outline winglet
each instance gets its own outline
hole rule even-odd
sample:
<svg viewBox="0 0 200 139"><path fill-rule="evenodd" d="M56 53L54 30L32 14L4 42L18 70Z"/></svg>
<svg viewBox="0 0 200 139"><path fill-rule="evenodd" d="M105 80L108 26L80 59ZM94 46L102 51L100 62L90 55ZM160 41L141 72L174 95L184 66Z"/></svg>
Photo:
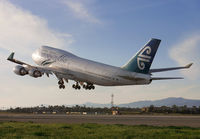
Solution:
<svg viewBox="0 0 200 139"><path fill-rule="evenodd" d="M14 52L13 51L7 59L8 60L13 60L14 56Z"/></svg>
<svg viewBox="0 0 200 139"><path fill-rule="evenodd" d="M7 59L8 60L15 63L22 65L26 65L30 66L30 65L18 60L14 59L14 54L16 53L12 52Z"/></svg>
<svg viewBox="0 0 200 139"><path fill-rule="evenodd" d="M186 64L185 68L190 68L191 67L193 63L191 63L187 65Z"/></svg>

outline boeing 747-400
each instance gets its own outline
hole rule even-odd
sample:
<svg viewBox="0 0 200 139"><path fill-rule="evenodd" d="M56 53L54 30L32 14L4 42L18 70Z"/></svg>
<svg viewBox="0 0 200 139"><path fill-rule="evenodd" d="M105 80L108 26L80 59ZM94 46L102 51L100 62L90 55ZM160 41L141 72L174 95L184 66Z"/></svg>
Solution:
<svg viewBox="0 0 200 139"><path fill-rule="evenodd" d="M189 68L192 64L192 63L182 67L178 67L155 69L150 69L152 63L160 43L162 41L158 39L151 39L142 49L137 52L135 56L130 59L125 65L121 67L117 67L97 62L82 58L75 55L69 52L60 49L54 48L47 46L42 46L38 49L32 54L32 58L38 66L33 66L18 60L14 59L14 53L11 53L7 60L11 61L18 64L18 65L14 67L14 72L18 75L24 76L28 74L33 77L38 78L45 74L49 77L49 74L54 74L58 80L58 84L60 89L65 89L64 81L68 83L68 80L73 80L76 82L72 86L73 88L78 89L82 88L90 90L95 89L94 85L109 86L137 85L141 85L150 84L154 80L179 79L183 79L179 77L152 77L152 73L173 70Z"/></svg>

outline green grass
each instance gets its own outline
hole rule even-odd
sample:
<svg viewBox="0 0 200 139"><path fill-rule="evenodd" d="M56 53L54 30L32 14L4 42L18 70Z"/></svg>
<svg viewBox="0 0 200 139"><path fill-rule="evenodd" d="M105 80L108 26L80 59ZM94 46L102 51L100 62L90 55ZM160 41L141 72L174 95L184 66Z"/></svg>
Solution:
<svg viewBox="0 0 200 139"><path fill-rule="evenodd" d="M16 139L27 138L29 139L34 138L55 138L62 139L73 138L77 139L81 138L90 139L97 138L102 139L100 138L115 139L133 139L131 138L138 139L142 138L155 139L164 139L168 138L179 139L186 139L191 138L196 139L200 138L200 128L182 127L172 127L174 126L166 127L147 126L145 125L136 126L120 125L113 125L91 124L40 124L34 123L28 122L30 123L16 122L2 122L4 123L0 123L0 138L2 139L7 138Z"/></svg>

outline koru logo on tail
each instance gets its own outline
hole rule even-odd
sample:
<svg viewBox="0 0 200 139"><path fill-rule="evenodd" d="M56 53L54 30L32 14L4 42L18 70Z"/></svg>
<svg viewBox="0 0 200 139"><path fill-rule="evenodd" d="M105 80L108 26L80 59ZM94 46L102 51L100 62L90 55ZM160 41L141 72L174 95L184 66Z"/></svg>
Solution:
<svg viewBox="0 0 200 139"><path fill-rule="evenodd" d="M145 62L150 62L151 56L149 56L151 53L151 48L148 46L146 46L138 55L137 59L137 63L138 67L140 70L144 70L145 68ZM147 52L146 53L146 54L143 53Z"/></svg>

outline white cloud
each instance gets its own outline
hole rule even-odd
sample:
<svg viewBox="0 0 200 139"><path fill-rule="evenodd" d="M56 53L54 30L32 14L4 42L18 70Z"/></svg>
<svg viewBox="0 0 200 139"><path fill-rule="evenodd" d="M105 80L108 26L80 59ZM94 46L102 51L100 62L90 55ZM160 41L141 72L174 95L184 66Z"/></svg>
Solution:
<svg viewBox="0 0 200 139"><path fill-rule="evenodd" d="M93 13L90 13L87 6L85 6L87 5L83 3L83 1L66 0L65 2L64 0L64 2L68 8L72 11L75 17L87 22L96 23L101 23L100 20L95 17L93 17L95 16L91 14Z"/></svg>
<svg viewBox="0 0 200 139"><path fill-rule="evenodd" d="M200 34L196 34L192 36L180 41L180 42L172 46L170 51L169 52L170 57L174 60L180 65L182 66L189 63L193 62L194 63L190 69L188 70L184 70L180 72L185 75L187 77L191 79L196 79L200 77L200 54L199 56L200 48Z"/></svg>
<svg viewBox="0 0 200 139"><path fill-rule="evenodd" d="M42 45L48 45L61 48L66 47L71 43L73 42L72 36L69 34L61 33L53 30L49 28L46 20L33 14L28 11L14 5L10 2L7 0L1 0L0 3L0 48L2 48L11 51L19 51L20 54L29 55L30 55L32 51Z"/></svg>
<svg viewBox="0 0 200 139"><path fill-rule="evenodd" d="M33 14L28 11L17 6L13 4L7 0L0 0L0 57L1 61L0 68L1 70L0 75L1 77L0 84L0 106L4 106L27 105L31 102L30 105L33 105L34 102L39 96L45 100L45 96L48 96L49 90L53 91L58 90L56 84L57 81L54 79L46 79L44 76L44 79L38 79L38 82L32 78L28 76L22 77L16 75L12 72L12 68L16 65L6 60L10 50L11 51L15 51L17 58L21 60L25 60L25 62L31 62L31 53L36 49L42 45L48 45L54 47L62 48L66 49L73 41L72 35L71 34L59 32L49 28L46 20L40 17ZM41 83L45 87L41 89ZM39 103L44 102L41 99ZM41 95L44 91L45 93Z"/></svg>

